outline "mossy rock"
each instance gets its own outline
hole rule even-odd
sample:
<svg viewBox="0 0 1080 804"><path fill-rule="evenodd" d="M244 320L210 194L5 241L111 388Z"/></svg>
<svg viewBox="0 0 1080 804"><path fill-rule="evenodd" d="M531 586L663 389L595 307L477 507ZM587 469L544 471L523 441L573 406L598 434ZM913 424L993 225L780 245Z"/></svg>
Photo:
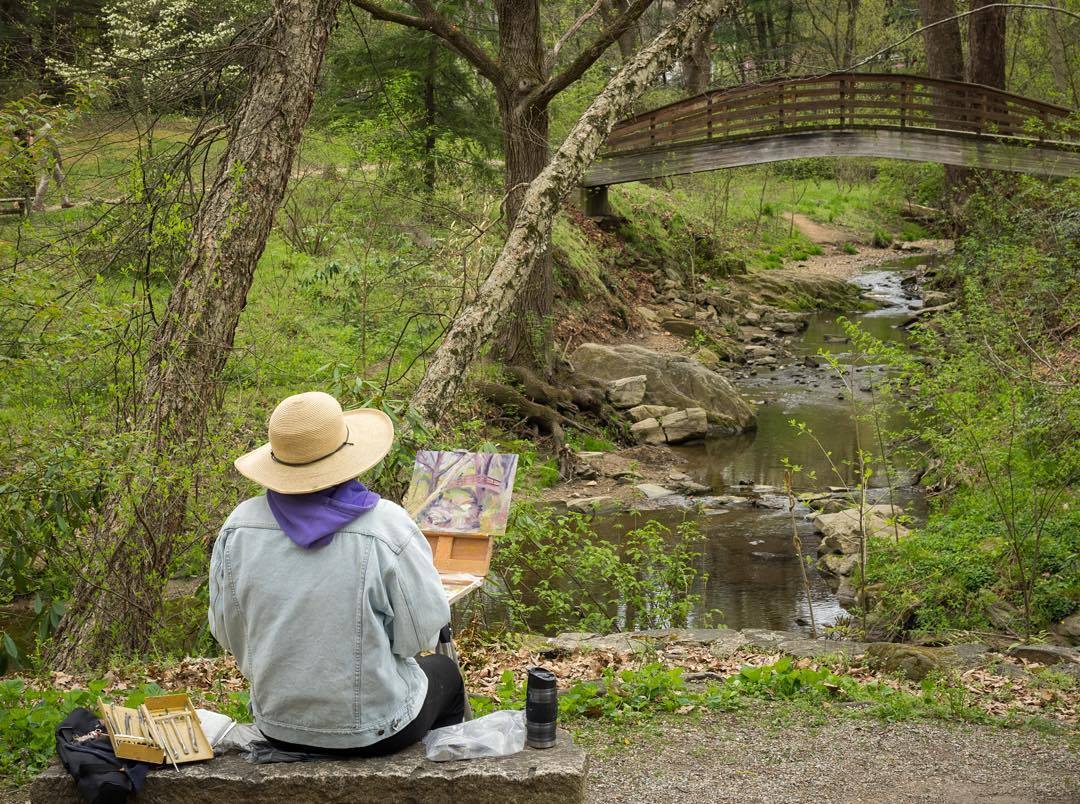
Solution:
<svg viewBox="0 0 1080 804"><path fill-rule="evenodd" d="M872 666L886 671L903 675L914 681L920 681L933 671L944 670L957 664L958 657L949 648L934 648L887 642L878 642L867 646L866 655Z"/></svg>

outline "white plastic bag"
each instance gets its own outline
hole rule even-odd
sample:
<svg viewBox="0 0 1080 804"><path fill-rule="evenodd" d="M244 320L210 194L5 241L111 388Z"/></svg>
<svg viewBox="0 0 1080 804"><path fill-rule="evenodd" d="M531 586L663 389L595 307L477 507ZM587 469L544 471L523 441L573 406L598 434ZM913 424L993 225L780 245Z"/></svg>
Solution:
<svg viewBox="0 0 1080 804"><path fill-rule="evenodd" d="M500 710L472 721L432 730L423 738L427 759L435 761L446 761L510 755L523 750L526 738L526 725L523 711Z"/></svg>

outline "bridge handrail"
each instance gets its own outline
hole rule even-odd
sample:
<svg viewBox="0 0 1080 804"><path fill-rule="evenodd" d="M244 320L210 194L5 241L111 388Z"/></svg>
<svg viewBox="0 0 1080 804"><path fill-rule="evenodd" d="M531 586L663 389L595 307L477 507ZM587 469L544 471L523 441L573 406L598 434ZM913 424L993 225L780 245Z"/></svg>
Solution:
<svg viewBox="0 0 1080 804"><path fill-rule="evenodd" d="M903 74L859 73L834 73L821 76L777 79L749 86L715 90L644 112L616 124L608 138L605 152L610 154L698 140L745 137L760 134L814 128L888 128L959 131L1005 137L1043 138L1073 112L1069 109L978 84ZM1030 126L1034 117L1039 126Z"/></svg>

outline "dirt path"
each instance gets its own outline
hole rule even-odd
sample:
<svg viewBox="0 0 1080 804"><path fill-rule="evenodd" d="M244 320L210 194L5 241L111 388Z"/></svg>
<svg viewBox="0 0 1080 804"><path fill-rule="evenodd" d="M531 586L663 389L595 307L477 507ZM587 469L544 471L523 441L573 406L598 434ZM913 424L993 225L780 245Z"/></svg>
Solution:
<svg viewBox="0 0 1080 804"><path fill-rule="evenodd" d="M814 243L822 245L838 245L857 240L857 237L846 231L816 222L801 213L785 212L784 217L797 229Z"/></svg>
<svg viewBox="0 0 1080 804"><path fill-rule="evenodd" d="M852 802L929 802L954 804L1044 802L1080 802L1080 754L1067 737L983 727L917 722L888 723L854 719L830 719L820 723L813 713L763 707L751 714L710 715L697 722L686 717L668 719L653 733L643 729L613 750L598 733L596 748L590 749L589 801L682 804L722 802Z"/></svg>

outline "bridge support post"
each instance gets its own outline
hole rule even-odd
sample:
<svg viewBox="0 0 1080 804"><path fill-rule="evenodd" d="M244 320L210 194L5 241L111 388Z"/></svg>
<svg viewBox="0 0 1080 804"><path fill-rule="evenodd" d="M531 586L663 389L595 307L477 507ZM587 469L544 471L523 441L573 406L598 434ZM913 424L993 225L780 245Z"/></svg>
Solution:
<svg viewBox="0 0 1080 804"><path fill-rule="evenodd" d="M593 218L603 218L613 215L608 198L608 185L581 188L581 206L586 216Z"/></svg>

